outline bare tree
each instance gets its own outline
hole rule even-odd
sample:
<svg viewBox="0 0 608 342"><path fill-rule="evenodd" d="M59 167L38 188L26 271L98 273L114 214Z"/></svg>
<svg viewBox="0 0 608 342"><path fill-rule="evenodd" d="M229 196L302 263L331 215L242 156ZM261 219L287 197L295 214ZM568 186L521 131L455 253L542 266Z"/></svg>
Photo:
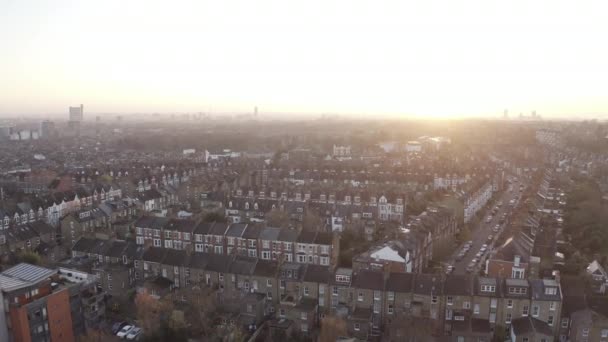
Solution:
<svg viewBox="0 0 608 342"><path fill-rule="evenodd" d="M169 315L173 309L173 304L169 296L159 300L146 293L138 293L135 299L136 311L136 316L140 326L146 331L151 333L157 331L161 325L162 314Z"/></svg>
<svg viewBox="0 0 608 342"><path fill-rule="evenodd" d="M339 336L346 336L347 332L346 322L342 319L338 317L332 316L326 316L321 322L321 326L319 338L319 342L335 342Z"/></svg>

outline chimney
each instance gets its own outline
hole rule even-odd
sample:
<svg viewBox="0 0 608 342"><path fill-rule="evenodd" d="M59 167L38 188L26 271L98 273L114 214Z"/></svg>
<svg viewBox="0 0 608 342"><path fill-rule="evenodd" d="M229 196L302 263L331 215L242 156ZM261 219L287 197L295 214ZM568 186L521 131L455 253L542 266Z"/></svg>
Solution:
<svg viewBox="0 0 608 342"><path fill-rule="evenodd" d="M515 267L519 267L520 265L521 257L519 255L515 255L514 258L514 265Z"/></svg>

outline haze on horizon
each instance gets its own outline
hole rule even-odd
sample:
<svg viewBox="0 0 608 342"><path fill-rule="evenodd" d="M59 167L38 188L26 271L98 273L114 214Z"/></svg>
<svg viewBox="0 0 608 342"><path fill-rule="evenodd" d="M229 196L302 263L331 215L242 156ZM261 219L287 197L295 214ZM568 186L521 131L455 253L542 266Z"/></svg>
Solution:
<svg viewBox="0 0 608 342"><path fill-rule="evenodd" d="M452 118L467 116L498 117L507 107L512 117L535 110L544 117L577 118L582 116L604 118L608 112L608 66L608 47L604 42L608 33L608 2L518 1L303 1L92 1L31 1L7 0L0 3L0 116L66 114L68 106L84 103L86 111L95 113L249 111L256 105L264 112L383 114L423 117Z"/></svg>

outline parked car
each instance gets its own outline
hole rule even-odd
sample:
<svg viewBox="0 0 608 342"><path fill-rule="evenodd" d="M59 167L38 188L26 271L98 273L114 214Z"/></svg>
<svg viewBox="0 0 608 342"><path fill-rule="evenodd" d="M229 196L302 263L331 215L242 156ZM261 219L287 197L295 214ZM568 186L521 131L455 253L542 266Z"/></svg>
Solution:
<svg viewBox="0 0 608 342"><path fill-rule="evenodd" d="M495 237L491 234L489 235L488 236L487 241L489 242L493 241L493 237Z"/></svg>
<svg viewBox="0 0 608 342"><path fill-rule="evenodd" d="M129 340L135 340L139 338L143 331L142 329L138 327L135 327L127 334L126 339Z"/></svg>
<svg viewBox="0 0 608 342"><path fill-rule="evenodd" d="M116 335L124 326L128 324L127 322L123 321L121 322L117 322L112 325L111 332L114 335Z"/></svg>
<svg viewBox="0 0 608 342"><path fill-rule="evenodd" d="M492 220L492 216L488 216L486 219L486 223L490 223Z"/></svg>
<svg viewBox="0 0 608 342"><path fill-rule="evenodd" d="M120 338L125 338L126 336L135 326L131 325L124 325L121 330L115 335Z"/></svg>

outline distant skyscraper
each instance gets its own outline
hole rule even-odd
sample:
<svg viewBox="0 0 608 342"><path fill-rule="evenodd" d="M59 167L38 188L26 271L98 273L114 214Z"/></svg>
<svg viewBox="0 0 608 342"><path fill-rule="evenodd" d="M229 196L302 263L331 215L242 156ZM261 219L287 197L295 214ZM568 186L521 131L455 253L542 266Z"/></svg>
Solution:
<svg viewBox="0 0 608 342"><path fill-rule="evenodd" d="M69 107L69 121L76 121L80 122L83 121L83 106L81 103L80 107Z"/></svg>
<svg viewBox="0 0 608 342"><path fill-rule="evenodd" d="M508 114L508 110L506 109L505 109L503 114L503 118L506 119L510 118L509 117Z"/></svg>
<svg viewBox="0 0 608 342"><path fill-rule="evenodd" d="M46 120L41 122L40 127L40 138L42 138L47 139L52 137L55 136L56 131L54 122L49 120Z"/></svg>

